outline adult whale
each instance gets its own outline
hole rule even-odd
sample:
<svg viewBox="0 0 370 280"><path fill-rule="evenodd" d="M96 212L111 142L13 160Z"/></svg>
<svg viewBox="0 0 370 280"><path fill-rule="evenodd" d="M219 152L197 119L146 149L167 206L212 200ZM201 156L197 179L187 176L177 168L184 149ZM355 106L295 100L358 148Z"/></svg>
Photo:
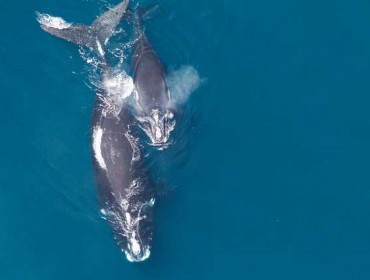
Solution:
<svg viewBox="0 0 370 280"><path fill-rule="evenodd" d="M125 0L96 19L91 26L67 23L62 19L39 14L39 20L42 29L51 34L82 46L86 46L95 50L100 55L103 75L101 85L98 90L93 112L92 123L92 148L94 156L94 166L102 215L111 225L117 243L124 252L129 261L143 261L149 257L152 240L152 213L155 200L153 189L144 162L135 132L135 118L125 98L125 92L113 91L109 86L105 86L115 73L110 68L105 57L104 47L120 21L126 10L129 1Z"/></svg>
<svg viewBox="0 0 370 280"><path fill-rule="evenodd" d="M136 92L135 97L136 102L135 106L137 118L140 122L143 129L150 139L153 146L157 146L164 149L169 143L170 134L175 125L175 105L171 99L170 92L167 86L165 76L165 70L159 58L145 34L142 23L145 16L151 9L144 10L138 9L132 13L135 30L135 36L136 38L134 54L131 63L131 67L133 74Z"/></svg>
<svg viewBox="0 0 370 280"><path fill-rule="evenodd" d="M154 191L146 170L138 141L135 134L135 119L129 106L124 104L117 115L110 110L107 111L106 101L97 96L92 120L93 134L93 142L92 146L95 157L94 166L97 182L101 208L101 212L111 225L113 229L115 239L118 244L125 253L129 261L142 261L149 258L152 239L152 229L153 227L152 210L155 200Z"/></svg>

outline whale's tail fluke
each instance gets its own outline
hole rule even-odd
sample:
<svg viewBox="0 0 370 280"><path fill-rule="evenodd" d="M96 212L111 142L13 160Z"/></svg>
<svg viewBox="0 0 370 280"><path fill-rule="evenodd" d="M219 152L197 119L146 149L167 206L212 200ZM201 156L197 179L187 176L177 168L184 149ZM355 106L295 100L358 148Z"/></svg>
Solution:
<svg viewBox="0 0 370 280"><path fill-rule="evenodd" d="M115 29L120 22L128 6L129 0L124 0L119 4L104 13L93 22L91 26L80 24L73 24L65 21L59 17L55 17L45 14L37 13L37 20L39 21L41 28L50 34L81 46L85 46L93 49L103 57L104 57L104 50L103 48L113 34Z"/></svg>

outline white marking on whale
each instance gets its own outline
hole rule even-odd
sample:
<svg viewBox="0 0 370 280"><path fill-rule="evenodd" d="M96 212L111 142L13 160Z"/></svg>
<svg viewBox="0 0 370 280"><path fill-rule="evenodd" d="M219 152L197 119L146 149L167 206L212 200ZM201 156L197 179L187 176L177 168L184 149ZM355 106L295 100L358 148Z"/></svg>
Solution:
<svg viewBox="0 0 370 280"><path fill-rule="evenodd" d="M102 155L101 148L102 139L103 131L101 127L95 127L93 133L93 146L94 154L96 159L99 164L99 166L105 170L106 170L106 165L104 159Z"/></svg>
<svg viewBox="0 0 370 280"><path fill-rule="evenodd" d="M99 54L103 57L105 54L105 53L99 41L100 40L96 40L96 43Z"/></svg>

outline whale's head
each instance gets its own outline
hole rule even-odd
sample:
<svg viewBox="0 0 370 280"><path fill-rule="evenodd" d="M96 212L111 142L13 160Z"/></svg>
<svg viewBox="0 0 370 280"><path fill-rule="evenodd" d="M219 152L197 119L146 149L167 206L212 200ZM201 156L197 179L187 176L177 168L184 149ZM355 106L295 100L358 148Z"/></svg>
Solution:
<svg viewBox="0 0 370 280"><path fill-rule="evenodd" d="M153 227L152 214L152 210L155 200L151 199L150 201L143 203L127 203L127 200L122 202L121 209L117 209L101 210L104 219L108 220L112 227L113 231L113 236L117 244L125 255L128 261L133 262L142 262L149 258L152 244L152 231Z"/></svg>
<svg viewBox="0 0 370 280"><path fill-rule="evenodd" d="M144 261L149 258L150 254L152 239L152 228L151 221L148 220L146 215L140 216L135 218L129 213L125 213L125 217L114 221L113 224L113 235L115 240L117 244L120 248L122 252L126 255L127 260L131 262L140 262Z"/></svg>
<svg viewBox="0 0 370 280"><path fill-rule="evenodd" d="M170 137L171 133L174 129L176 122L174 116L174 111L170 109L153 108L148 114L139 116L138 119L142 128L145 132L149 138L151 142L150 144L157 147L162 148L166 148L170 143Z"/></svg>
<svg viewBox="0 0 370 280"><path fill-rule="evenodd" d="M124 252L126 256L127 259L131 262L140 262L146 260L150 255L150 250L151 248L149 244L145 244L142 240L140 236L138 236L136 231L133 231L131 235L127 238L127 240L125 248L121 248Z"/></svg>

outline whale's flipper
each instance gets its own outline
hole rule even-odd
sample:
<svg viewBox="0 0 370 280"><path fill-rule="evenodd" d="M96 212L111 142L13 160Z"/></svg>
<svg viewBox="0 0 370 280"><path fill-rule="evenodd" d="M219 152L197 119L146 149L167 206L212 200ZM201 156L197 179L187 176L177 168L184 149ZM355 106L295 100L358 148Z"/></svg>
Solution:
<svg viewBox="0 0 370 280"><path fill-rule="evenodd" d="M62 18L56 17L52 17L48 15L38 14L38 20L42 29L55 36L76 44L82 46L84 46L95 49L101 56L104 56L103 45L105 45L113 34L115 29L122 18L128 6L129 0L124 0L119 4L104 13L93 22L91 26L80 24L73 24L65 22Z"/></svg>

